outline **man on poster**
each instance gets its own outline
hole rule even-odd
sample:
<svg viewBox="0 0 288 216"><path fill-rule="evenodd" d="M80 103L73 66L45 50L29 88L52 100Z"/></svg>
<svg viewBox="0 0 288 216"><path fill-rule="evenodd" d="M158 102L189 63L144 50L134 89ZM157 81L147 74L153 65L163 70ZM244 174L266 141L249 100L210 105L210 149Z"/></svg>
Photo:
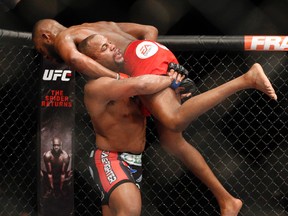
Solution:
<svg viewBox="0 0 288 216"><path fill-rule="evenodd" d="M62 142L59 137L55 137L51 140L52 148L52 149L48 151L43 154L43 159L45 166L47 174L48 182L48 189L45 195L43 196L47 197L51 197L53 196L57 197L59 196L63 196L65 191L63 190L63 186L66 178L70 175L67 174L69 173L68 169L70 161L70 157L65 150L62 149Z"/></svg>

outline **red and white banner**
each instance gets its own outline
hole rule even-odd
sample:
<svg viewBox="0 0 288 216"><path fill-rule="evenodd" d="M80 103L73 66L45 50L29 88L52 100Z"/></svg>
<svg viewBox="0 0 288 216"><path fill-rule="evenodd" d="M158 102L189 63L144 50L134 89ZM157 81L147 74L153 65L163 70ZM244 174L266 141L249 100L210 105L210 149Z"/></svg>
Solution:
<svg viewBox="0 0 288 216"><path fill-rule="evenodd" d="M247 51L287 51L288 49L288 36L244 36L244 49Z"/></svg>

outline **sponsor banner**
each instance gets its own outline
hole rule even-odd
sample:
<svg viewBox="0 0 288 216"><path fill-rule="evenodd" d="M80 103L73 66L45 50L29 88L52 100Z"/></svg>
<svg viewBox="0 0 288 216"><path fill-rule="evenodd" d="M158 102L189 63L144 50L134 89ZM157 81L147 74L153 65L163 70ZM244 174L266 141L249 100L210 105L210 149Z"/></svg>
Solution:
<svg viewBox="0 0 288 216"><path fill-rule="evenodd" d="M39 200L39 215L44 216L48 215L61 216L68 216L73 215L74 186L73 183L73 159L74 115L74 88L75 84L74 73L65 65L57 65L53 64L47 60L43 59L42 67L40 72L41 80L39 131L38 130L39 144L39 154L38 158L39 168L38 194Z"/></svg>
<svg viewBox="0 0 288 216"><path fill-rule="evenodd" d="M287 51L288 49L288 36L244 36L244 49L248 51Z"/></svg>

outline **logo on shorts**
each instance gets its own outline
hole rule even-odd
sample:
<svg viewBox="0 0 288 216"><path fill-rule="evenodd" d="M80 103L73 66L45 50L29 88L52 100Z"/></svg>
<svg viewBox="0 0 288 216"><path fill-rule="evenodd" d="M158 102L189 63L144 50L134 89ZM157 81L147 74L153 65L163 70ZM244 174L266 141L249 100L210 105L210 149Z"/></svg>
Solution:
<svg viewBox="0 0 288 216"><path fill-rule="evenodd" d="M112 184L115 180L116 182L117 178L112 168L110 161L108 157L109 156L109 152L102 151L101 156L101 160L104 166L104 170L108 181L110 183L108 184Z"/></svg>
<svg viewBox="0 0 288 216"><path fill-rule="evenodd" d="M148 58L152 56L157 52L159 48L155 43L148 41L144 41L137 45L136 49L136 53L137 57L141 58L139 59L144 59Z"/></svg>
<svg viewBox="0 0 288 216"><path fill-rule="evenodd" d="M42 80L43 79L45 81L56 81L60 79L62 81L70 81L70 79L72 75L72 71L70 70L65 70L55 69L57 70L51 69L45 69L43 76Z"/></svg>
<svg viewBox="0 0 288 216"><path fill-rule="evenodd" d="M143 177L142 176L141 174L139 177L140 178L135 179L137 180L135 181L140 183L141 182Z"/></svg>
<svg viewBox="0 0 288 216"><path fill-rule="evenodd" d="M127 165L126 164L122 163L126 166L127 166L128 169L130 170L131 174L133 174L137 173L137 170L132 168L132 167L127 164Z"/></svg>
<svg viewBox="0 0 288 216"><path fill-rule="evenodd" d="M104 199L104 193L101 189L99 185L100 184L96 184L98 189L101 193L101 201L105 200Z"/></svg>

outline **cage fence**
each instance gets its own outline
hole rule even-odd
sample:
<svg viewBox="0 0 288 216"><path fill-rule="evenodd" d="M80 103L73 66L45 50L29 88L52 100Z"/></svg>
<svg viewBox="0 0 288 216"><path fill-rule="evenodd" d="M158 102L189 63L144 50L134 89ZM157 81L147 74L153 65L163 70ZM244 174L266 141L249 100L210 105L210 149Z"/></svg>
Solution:
<svg viewBox="0 0 288 216"><path fill-rule="evenodd" d="M253 63L258 62L263 66L265 72L273 84L278 96L278 102L272 101L265 95L255 90L248 90L242 91L232 96L191 123L183 133L185 139L201 153L219 180L230 193L242 200L244 204L239 215L252 216L259 216L288 215L288 159L287 140L288 128L287 99L288 85L287 66L288 58L286 52L251 52L236 50L183 50L179 47L174 52L180 63L191 72L188 76L196 83L197 89L196 94L200 94L246 72ZM0 215L37 215L37 163L38 159L37 144L37 129L39 110L39 76L38 72L41 66L41 57L33 48L29 34L3 31L0 35L0 64L1 122L0 120L2 150L0 154L1 167L0 190ZM220 215L220 211L215 198L208 188L200 181L179 160L165 152L161 147L154 124L154 120L151 116L148 120L146 148L143 155L143 164L144 168L142 194L143 203L142 216ZM101 215L100 195L91 178L88 168L90 151L94 148L94 134L90 120L83 104L83 87L86 81L81 75L76 73L75 100L75 136L73 157L74 163L74 215Z"/></svg>

